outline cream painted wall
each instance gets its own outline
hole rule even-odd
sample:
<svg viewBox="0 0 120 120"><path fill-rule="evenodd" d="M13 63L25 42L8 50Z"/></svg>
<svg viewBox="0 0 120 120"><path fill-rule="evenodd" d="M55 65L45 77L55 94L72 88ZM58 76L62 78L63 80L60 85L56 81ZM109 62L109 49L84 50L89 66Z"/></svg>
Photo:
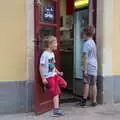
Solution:
<svg viewBox="0 0 120 120"><path fill-rule="evenodd" d="M26 60L26 74L27 72L26 76L26 80L34 80L34 41L33 43L34 37L34 3L33 5L34 1L35 0L26 0L26 15L27 21L26 19L27 24L26 28L27 26L27 47L26 51L27 49L27 53L26 57L27 55Z"/></svg>
<svg viewBox="0 0 120 120"><path fill-rule="evenodd" d="M120 0L106 0L104 1L98 1L97 14L97 42L98 54L99 68L98 66L99 71L99 75L111 76L114 75L120 75L120 53L119 55L120 47L120 13L119 15L120 7Z"/></svg>
<svg viewBox="0 0 120 120"><path fill-rule="evenodd" d="M26 71L25 60L26 52L25 54L26 36L26 19L25 0L2 0L0 4L0 81L16 80L25 80L26 76L25 77Z"/></svg>
<svg viewBox="0 0 120 120"><path fill-rule="evenodd" d="M97 3L97 29L96 27L97 31L97 42L98 58L98 75L101 76L101 75L104 76L112 76L112 48L113 32L113 1L115 0L98 0Z"/></svg>
<svg viewBox="0 0 120 120"><path fill-rule="evenodd" d="M120 0L114 0L114 5L113 3L114 7L113 22L113 37L112 46L113 50L112 57L113 61L112 59L112 66L113 70L112 68L113 75L120 75L120 12L119 14L120 8Z"/></svg>

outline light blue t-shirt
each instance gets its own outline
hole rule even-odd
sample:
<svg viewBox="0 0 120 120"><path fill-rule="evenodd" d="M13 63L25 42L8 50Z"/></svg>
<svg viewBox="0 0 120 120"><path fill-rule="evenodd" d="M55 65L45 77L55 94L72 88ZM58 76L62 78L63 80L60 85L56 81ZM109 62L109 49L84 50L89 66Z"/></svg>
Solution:
<svg viewBox="0 0 120 120"><path fill-rule="evenodd" d="M85 42L84 40L83 47L83 53L84 53L88 54L88 58L87 63L88 61L87 71L89 75L92 75L97 76L97 58L96 45L94 41L95 40L86 40Z"/></svg>

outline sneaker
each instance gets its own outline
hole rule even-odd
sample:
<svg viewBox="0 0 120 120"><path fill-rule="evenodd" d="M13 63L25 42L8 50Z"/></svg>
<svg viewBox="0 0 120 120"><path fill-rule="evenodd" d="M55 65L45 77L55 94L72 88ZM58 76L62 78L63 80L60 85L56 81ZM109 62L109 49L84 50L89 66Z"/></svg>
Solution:
<svg viewBox="0 0 120 120"><path fill-rule="evenodd" d="M83 106L87 106L86 105L87 100L86 99L82 99L80 103L80 106L85 107Z"/></svg>
<svg viewBox="0 0 120 120"><path fill-rule="evenodd" d="M60 109L55 109L54 108L52 117L57 117L64 116L64 112Z"/></svg>
<svg viewBox="0 0 120 120"><path fill-rule="evenodd" d="M96 101L95 103L94 101L92 104L93 107L96 107L97 105Z"/></svg>

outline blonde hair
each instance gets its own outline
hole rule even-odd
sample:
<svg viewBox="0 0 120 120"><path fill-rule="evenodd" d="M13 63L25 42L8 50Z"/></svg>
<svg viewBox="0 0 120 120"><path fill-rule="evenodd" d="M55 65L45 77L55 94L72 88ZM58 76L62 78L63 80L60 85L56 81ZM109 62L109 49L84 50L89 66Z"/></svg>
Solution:
<svg viewBox="0 0 120 120"><path fill-rule="evenodd" d="M44 37L44 41L43 39L44 43L44 49L48 48L50 44L54 41L56 41L56 37L54 36L48 36Z"/></svg>

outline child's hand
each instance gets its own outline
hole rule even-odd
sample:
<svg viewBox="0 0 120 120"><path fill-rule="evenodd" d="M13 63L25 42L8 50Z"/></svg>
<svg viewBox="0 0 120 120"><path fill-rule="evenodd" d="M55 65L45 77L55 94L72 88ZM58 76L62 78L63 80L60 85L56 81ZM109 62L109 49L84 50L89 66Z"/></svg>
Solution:
<svg viewBox="0 0 120 120"><path fill-rule="evenodd" d="M44 85L48 84L48 82L45 77L42 81Z"/></svg>
<svg viewBox="0 0 120 120"><path fill-rule="evenodd" d="M63 76L63 72L60 72L59 75L62 76Z"/></svg>
<svg viewBox="0 0 120 120"><path fill-rule="evenodd" d="M84 74L87 75L87 70L85 70Z"/></svg>

